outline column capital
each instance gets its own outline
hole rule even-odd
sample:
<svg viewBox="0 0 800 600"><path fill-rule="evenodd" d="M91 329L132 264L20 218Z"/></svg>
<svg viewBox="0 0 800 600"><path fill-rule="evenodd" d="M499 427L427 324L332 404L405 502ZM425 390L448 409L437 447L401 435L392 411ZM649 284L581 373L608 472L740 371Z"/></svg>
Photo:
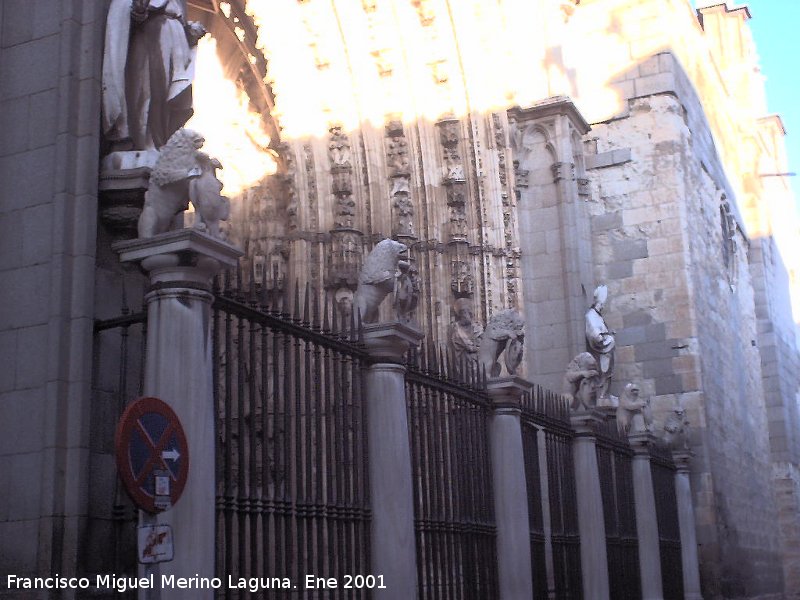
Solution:
<svg viewBox="0 0 800 600"><path fill-rule="evenodd" d="M120 261L136 263L149 275L151 284L163 287L188 286L210 287L211 278L223 267L233 267L244 253L230 244L195 229L187 228L168 232L149 238L141 238L112 244L112 249L120 254Z"/></svg>
<svg viewBox="0 0 800 600"><path fill-rule="evenodd" d="M506 377L492 378L487 380L487 392L492 400L495 411L519 413L521 410L521 400L523 395L533 387L532 383L518 376L508 376Z"/></svg>
<svg viewBox="0 0 800 600"><path fill-rule="evenodd" d="M606 420L606 415L602 412L592 408L591 410L581 411L571 413L570 418L571 427L575 430L576 434L581 437L591 436L595 436L596 430L596 426Z"/></svg>
<svg viewBox="0 0 800 600"><path fill-rule="evenodd" d="M628 441L636 456L649 456L650 448L656 443L656 437L651 431L642 431L640 432L632 432L628 434Z"/></svg>
<svg viewBox="0 0 800 600"><path fill-rule="evenodd" d="M678 472L688 473L690 470L690 462L694 454L691 450L685 449L672 450L672 458Z"/></svg>
<svg viewBox="0 0 800 600"><path fill-rule="evenodd" d="M369 355L379 362L385 362L400 363L410 347L418 345L424 336L420 329L416 326L408 323L396 321L363 325L363 341Z"/></svg>

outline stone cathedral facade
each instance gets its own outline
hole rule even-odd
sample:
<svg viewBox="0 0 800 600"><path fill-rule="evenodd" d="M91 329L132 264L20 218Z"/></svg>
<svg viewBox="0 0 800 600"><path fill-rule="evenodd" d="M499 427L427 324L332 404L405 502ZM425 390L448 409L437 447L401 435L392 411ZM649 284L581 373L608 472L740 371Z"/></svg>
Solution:
<svg viewBox="0 0 800 600"><path fill-rule="evenodd" d="M584 316L598 283L610 288L605 320L616 331L617 349L612 394L635 379L662 423L675 408L684 409L691 424L692 482L704 598L790 598L800 593L800 360L788 289L800 273L782 244L799 235L787 182L781 117L768 114L746 8L721 4L695 11L687 0L386 0L300 1L188 0L189 14L209 29L197 65L195 122L225 167L220 176L234 207L226 234L245 250L241 277L257 279L274 297L290 296L296 283L350 311L361 261L378 241L389 236L405 243L422 283L418 319L429 343L446 347L456 300L469 299L480 322L506 307L520 310L526 321L525 377L560 392L565 366L585 347ZM1 169L6 183L0 208L0 351L5 361L0 377L0 485L12 493L0 495L0 572L27 574L85 570L88 552L82 545L98 522L95 474L109 449L94 446L91 430L99 413L90 387L101 359L92 355L92 322L118 313L120 272L109 245L131 235L147 173L134 170L122 175L100 159L107 153L99 125L108 2L35 0L0 4ZM221 104L204 103L215 83L234 90ZM240 132L238 147L225 135Z"/></svg>

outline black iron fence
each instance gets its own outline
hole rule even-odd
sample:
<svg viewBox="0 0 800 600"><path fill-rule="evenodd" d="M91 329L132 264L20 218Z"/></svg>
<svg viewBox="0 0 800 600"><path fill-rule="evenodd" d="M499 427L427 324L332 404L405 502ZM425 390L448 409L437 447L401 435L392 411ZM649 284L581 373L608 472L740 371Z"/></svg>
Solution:
<svg viewBox="0 0 800 600"><path fill-rule="evenodd" d="M610 597L619 600L636 600L641 598L641 585L634 497L632 466L633 452L624 436L618 432L616 420L614 419L598 424L596 446L606 534Z"/></svg>
<svg viewBox="0 0 800 600"><path fill-rule="evenodd" d="M318 598L321 590L305 589L306 576L344 578L344 574L369 574L369 533L370 507L368 495L365 417L362 384L364 354L352 323L342 323L329 302L321 306L307 287L302 303L297 289L292 300L268 298L267 287L250 284L244 293L240 285L224 282L216 289L213 310L213 334L215 359L214 384L217 415L217 566L219 578L276 578L275 585L260 598ZM339 588L323 591L324 598L366 598L369 590ZM255 597L246 590L227 589L224 597ZM285 578L299 589L281 589Z"/></svg>
<svg viewBox="0 0 800 600"><path fill-rule="evenodd" d="M561 396L537 386L523 397L522 428L531 533L531 551L535 598L548 598L548 583L546 565L546 553L550 552L552 559L552 589L557 599L578 599L582 597L582 583L576 493L572 452L573 433L570 427L568 402ZM549 500L545 508L542 496L541 461L542 437L545 455L547 492ZM550 531L548 549L544 526L544 511L546 507L549 515Z"/></svg>
<svg viewBox="0 0 800 600"><path fill-rule="evenodd" d="M411 438L419 596L421 600L483 600L497 597L497 564L491 466L488 443L488 428L491 409L485 390L485 380L477 371L465 364L456 364L443 354L423 351L410 352L407 366L406 389Z"/></svg>
<svg viewBox="0 0 800 600"><path fill-rule="evenodd" d="M664 600L684 600L683 589L682 558L675 483L676 468L669 448L659 444L652 446L650 452L652 477L654 490L659 538L663 594Z"/></svg>

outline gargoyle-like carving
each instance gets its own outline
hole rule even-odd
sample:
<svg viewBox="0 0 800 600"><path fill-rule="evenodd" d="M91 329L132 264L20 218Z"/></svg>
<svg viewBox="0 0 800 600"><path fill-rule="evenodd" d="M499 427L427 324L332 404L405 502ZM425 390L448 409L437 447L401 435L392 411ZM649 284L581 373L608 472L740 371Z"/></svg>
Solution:
<svg viewBox="0 0 800 600"><path fill-rule="evenodd" d="M219 222L228 218L230 207L228 199L220 195L222 184L216 177L215 170L221 166L219 162L199 150L205 141L201 134L188 129L181 129L172 135L167 143L159 152L158 158L150 176L150 185L145 195L144 205L138 224L139 238L148 238L171 229L174 217L188 208L189 200L193 202L198 213L200 227L206 229L211 236L220 237Z"/></svg>
<svg viewBox="0 0 800 600"><path fill-rule="evenodd" d="M589 410L595 407L597 403L597 390L599 375L596 359L588 352L583 352L574 357L567 367L563 381L563 394L570 402L571 411Z"/></svg>
<svg viewBox="0 0 800 600"><path fill-rule="evenodd" d="M379 307L388 294L394 291L395 285L395 280L401 253L407 249L406 245L391 239L385 239L378 243L366 258L359 274L358 285L355 296L355 308L360 312L362 323L372 323L377 322Z"/></svg>
<svg viewBox="0 0 800 600"><path fill-rule="evenodd" d="M644 399L639 397L640 389L637 383L629 382L625 387L619 399L619 404L616 412L617 426L620 433L626 435L653 431L653 418L649 399Z"/></svg>
<svg viewBox="0 0 800 600"><path fill-rule="evenodd" d="M524 320L518 312L512 309L506 309L497 312L491 317L481 340L479 351L479 360L486 370L487 375L494 377L500 376L502 368L499 362L499 356L505 352L504 361L508 375L515 375L522 359L524 344Z"/></svg>
<svg viewBox="0 0 800 600"><path fill-rule="evenodd" d="M665 442L675 450L685 450L689 448L688 432L689 422L685 413L685 409L679 405L674 408L672 413L667 418L664 424L662 438Z"/></svg>

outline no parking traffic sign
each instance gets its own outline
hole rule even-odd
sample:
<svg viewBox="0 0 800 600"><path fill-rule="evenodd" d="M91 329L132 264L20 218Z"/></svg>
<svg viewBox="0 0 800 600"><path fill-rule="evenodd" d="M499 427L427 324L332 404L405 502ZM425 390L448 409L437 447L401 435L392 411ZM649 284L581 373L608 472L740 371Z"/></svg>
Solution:
<svg viewBox="0 0 800 600"><path fill-rule="evenodd" d="M116 433L116 456L119 475L128 494L138 507L152 514L168 509L178 501L187 480L189 461L188 445L183 429L174 411L162 400L152 397L144 397L136 400L127 407L119 422Z"/></svg>

